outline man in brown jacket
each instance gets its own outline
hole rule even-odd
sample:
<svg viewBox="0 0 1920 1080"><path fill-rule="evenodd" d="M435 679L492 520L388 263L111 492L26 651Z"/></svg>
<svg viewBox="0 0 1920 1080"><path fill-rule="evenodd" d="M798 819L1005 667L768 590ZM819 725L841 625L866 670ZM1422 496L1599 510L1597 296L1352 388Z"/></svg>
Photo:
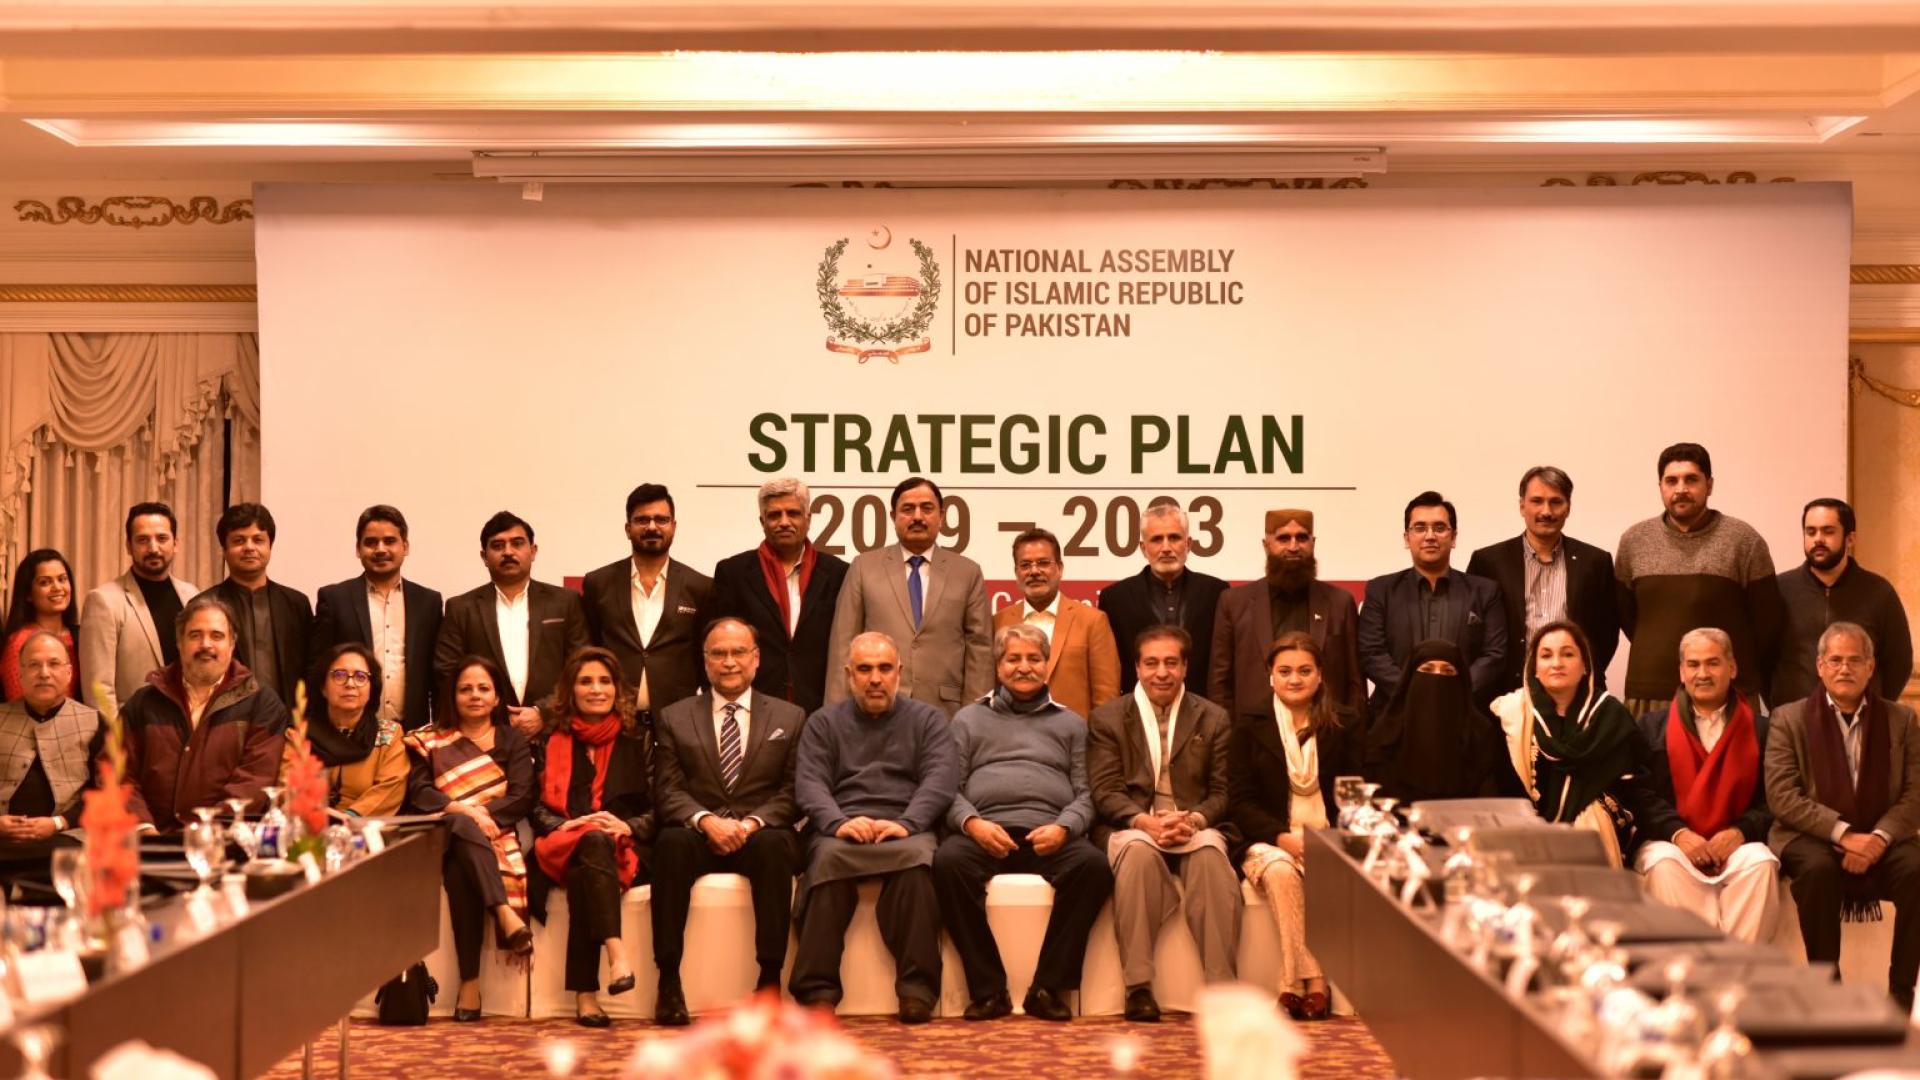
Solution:
<svg viewBox="0 0 1920 1080"><path fill-rule="evenodd" d="M1000 609L993 617L994 636L1009 626L1022 623L1034 625L1049 638L1049 651L1046 676L1048 689L1055 702L1085 719L1094 708L1120 696L1120 671L1117 645L1106 613L1060 592L1063 564L1058 537L1044 529L1031 529L1015 537L1012 547L1016 580L1025 597Z"/></svg>
<svg viewBox="0 0 1920 1080"><path fill-rule="evenodd" d="M1089 720L1087 768L1096 821L1089 838L1107 854L1114 871L1114 922L1127 994L1125 1014L1130 1021L1154 1021L1161 1015L1152 990L1154 951L1161 927L1183 908L1209 983L1234 980L1241 913L1239 882L1226 853L1238 835L1227 820L1229 718L1218 706L1185 690L1191 638L1181 627L1158 625L1137 635L1136 689L1094 710Z"/></svg>
<svg viewBox="0 0 1920 1080"><path fill-rule="evenodd" d="M1896 905L1888 991L1903 1008L1911 1011L1920 959L1920 743L1913 710L1880 697L1874 687L1873 641L1857 623L1835 622L1818 639L1816 669L1822 684L1807 698L1775 709L1764 760L1768 802L1775 819L1768 838L1791 882L1809 962L1839 962L1841 920L1877 919L1879 899Z"/></svg>
<svg viewBox="0 0 1920 1080"><path fill-rule="evenodd" d="M263 810L263 789L274 782L281 762L289 713L272 689L260 685L248 669L233 660L233 615L220 600L206 594L188 601L174 626L181 660L149 674L148 683L125 702L121 714L125 727L126 775L132 784L127 807L146 827L165 832L177 831L192 819L193 808L215 806L229 798L245 798L251 811Z"/></svg>
<svg viewBox="0 0 1920 1080"><path fill-rule="evenodd" d="M1305 509L1268 510L1264 523L1265 576L1230 588L1221 595L1215 617L1209 664L1208 697L1232 716L1264 713L1272 699L1267 660L1268 646L1283 633L1296 630L1309 633L1326 655L1325 685L1333 699L1364 718L1367 701L1357 642L1358 610L1353 596L1342 588L1317 580L1313 512Z"/></svg>

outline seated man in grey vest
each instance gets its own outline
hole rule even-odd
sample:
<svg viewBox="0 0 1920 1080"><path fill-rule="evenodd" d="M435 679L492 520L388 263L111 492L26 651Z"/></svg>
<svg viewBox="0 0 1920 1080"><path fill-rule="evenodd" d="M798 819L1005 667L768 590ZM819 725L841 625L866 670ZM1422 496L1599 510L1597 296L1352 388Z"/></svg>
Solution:
<svg viewBox="0 0 1920 1080"><path fill-rule="evenodd" d="M83 790L91 785L90 765L102 747L104 727L96 710L68 696L72 661L64 643L52 633L38 632L27 638L19 654L23 697L0 706L0 875L11 869L45 870L47 852L55 842L73 842L62 835L77 826Z"/></svg>

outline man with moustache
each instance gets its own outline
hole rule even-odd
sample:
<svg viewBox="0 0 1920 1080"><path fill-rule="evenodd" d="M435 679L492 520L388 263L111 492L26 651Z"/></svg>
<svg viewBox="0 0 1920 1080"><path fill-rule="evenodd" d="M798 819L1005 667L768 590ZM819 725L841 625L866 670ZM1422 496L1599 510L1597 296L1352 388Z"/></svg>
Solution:
<svg viewBox="0 0 1920 1080"><path fill-rule="evenodd" d="M829 659L842 659L853 638L874 630L901 644L899 680L908 697L935 704L950 714L987 693L994 683L991 650L991 612L979 564L936 544L944 514L944 498L932 480L915 476L899 482L892 493L892 511L898 542L860 555L851 563L837 602L829 648ZM825 689L828 704L846 701L850 693L847 682L836 680Z"/></svg>
<svg viewBox="0 0 1920 1080"><path fill-rule="evenodd" d="M473 654L493 661L506 676L505 685L495 688L515 728L528 737L538 734L546 723L537 704L551 696L569 655L590 643L579 597L566 588L532 580L531 573L537 552L532 525L504 509L489 518L480 531L481 557L491 582L447 601L434 656L436 678L443 686L455 676L461 660Z"/></svg>
<svg viewBox="0 0 1920 1080"><path fill-rule="evenodd" d="M365 573L318 590L308 662L310 666L335 645L353 641L369 646L379 661L381 675L378 717L410 731L428 724L436 691L431 663L444 611L441 593L402 577L402 568L410 550L407 520L397 508L381 504L364 509L356 525L356 552Z"/></svg>
<svg viewBox="0 0 1920 1080"><path fill-rule="evenodd" d="M1875 665L1879 694L1889 700L1899 700L1913 672L1913 650L1910 624L1897 590L1884 578L1859 566L1854 557L1856 520L1853 508L1841 499L1821 498L1810 501L1802 511L1804 565L1778 575L1777 581L1785 612L1779 659L1772 677L1771 701L1781 704L1806 697L1818 683L1815 648L1820 634L1833 622L1844 621L1863 625L1876 643Z"/></svg>
<svg viewBox="0 0 1920 1080"><path fill-rule="evenodd" d="M1228 582L1187 567L1192 542L1186 512L1170 499L1152 501L1142 514L1140 549L1147 563L1140 573L1113 583L1099 593L1098 606L1109 618L1119 647L1122 692L1132 691L1137 681L1136 641L1142 632L1157 625L1178 626L1188 634L1196 661L1187 666L1186 689L1197 695L1206 693L1217 605Z"/></svg>
<svg viewBox="0 0 1920 1080"><path fill-rule="evenodd" d="M1022 533L1013 540L1014 569L1024 597L995 613L993 623L996 636L1009 625L1034 625L1049 641L1045 678L1052 700L1082 718L1120 693L1118 650L1107 616L1098 609L1061 593L1059 588L1064 566L1057 537L1047 530L1035 528Z"/></svg>
<svg viewBox="0 0 1920 1080"><path fill-rule="evenodd" d="M899 1019L915 1024L929 1021L941 989L940 919L931 870L936 844L934 829L943 819L959 786L959 765L946 714L936 705L900 694L901 668L898 648L886 634L869 630L849 642L845 667L846 696L811 715L802 731L794 781L796 804L808 823L806 856L797 909L798 937L788 991L800 1005L836 1005L841 997L840 967L845 933L858 901L857 883L866 877L883 879L876 912L880 932L895 960Z"/></svg>
<svg viewBox="0 0 1920 1080"><path fill-rule="evenodd" d="M264 789L278 778L290 714L273 690L260 684L244 666L233 659L234 617L220 600L199 595L186 603L174 627L181 661L150 673L147 685L129 697L120 713L124 724L125 774L130 784L126 806L146 831L177 832L192 820L194 808L219 806L229 798L243 798L252 812L265 809Z"/></svg>
<svg viewBox="0 0 1920 1080"><path fill-rule="evenodd" d="M1364 670L1374 687L1369 707L1377 715L1391 698L1408 658L1419 643L1439 638L1459 647L1470 665L1470 680L1475 701L1485 708L1498 693L1507 672L1506 655L1509 638L1505 603L1499 585L1488 579L1451 569L1450 560L1459 532L1455 507L1437 492L1425 491L1410 500L1403 513L1404 538L1413 562L1409 569L1369 580L1359 617L1358 646Z"/></svg>
<svg viewBox="0 0 1920 1080"><path fill-rule="evenodd" d="M96 711L68 697L73 661L60 637L38 629L24 640L18 657L23 696L0 705L0 878L11 878L14 871L44 870L49 845L78 824L83 791L93 785L92 763L102 750L105 729Z"/></svg>
<svg viewBox="0 0 1920 1080"><path fill-rule="evenodd" d="M1328 659L1322 679L1334 701L1363 716L1366 694L1357 643L1357 604L1346 590L1317 581L1313 512L1305 509L1268 510L1264 520L1265 578L1226 589L1219 601L1213 629L1207 696L1232 717L1264 710L1272 695L1266 660L1269 644L1285 632L1298 631L1310 634Z"/></svg>
<svg viewBox="0 0 1920 1080"><path fill-rule="evenodd" d="M145 502L130 507L125 522L126 547L132 563L127 573L90 591L83 605L78 649L83 681L83 697L96 708L110 708L122 702L145 685L148 673L180 661L173 623L187 601L199 591L196 586L170 576L177 551L177 518L165 503Z"/></svg>
<svg viewBox="0 0 1920 1080"><path fill-rule="evenodd" d="M755 689L811 712L824 702L828 672L835 667L828 655L834 610L849 566L844 560L819 550L809 538L810 494L807 484L789 477L763 483L757 496L764 539L759 547L722 560L714 570L712 599L713 618L738 618L751 625L760 644Z"/></svg>
<svg viewBox="0 0 1920 1080"><path fill-rule="evenodd" d="M205 592L221 600L236 617L234 657L251 671L259 682L273 689L284 704L294 701L294 688L303 681L314 612L304 593L268 579L268 568L277 531L271 512L258 503L237 503L225 510L216 524L216 536L229 572L228 577Z"/></svg>
<svg viewBox="0 0 1920 1080"><path fill-rule="evenodd" d="M1839 621L1826 629L1817 642L1817 668L1822 685L1805 699L1775 709L1764 759L1768 801L1774 820L1768 839L1790 880L1809 963L1839 963L1842 921L1874 921L1882 917L1877 900L1890 900L1896 907L1889 972L1889 993L1905 1012L1912 1012L1916 977L1920 970L1920 782L1920 735L1913 710L1881 697L1874 688L1874 643L1862 626Z"/></svg>
<svg viewBox="0 0 1920 1080"><path fill-rule="evenodd" d="M1529 660L1527 646L1535 630L1551 622L1565 620L1580 626L1592 647L1595 688L1604 689L1607 669L1618 647L1619 625L1612 554L1563 534L1573 495L1573 481L1562 469L1546 465L1529 468L1519 483L1519 509L1525 527L1519 536L1474 551L1466 572L1498 583L1505 604L1508 633L1505 677L1499 688L1502 693L1521 687Z"/></svg>
<svg viewBox="0 0 1920 1080"><path fill-rule="evenodd" d="M654 800L661 826L653 846L651 905L655 962L659 975L655 1022L671 1026L686 1025L690 1019L679 974L692 889L699 876L712 873L738 873L749 882L756 927L757 990L778 988L790 932L793 882L798 860L794 782L796 751L807 715L798 707L754 688L760 654L753 627L739 618L723 617L709 627L702 652L711 692L681 699L663 710L656 725Z"/></svg>
<svg viewBox="0 0 1920 1080"><path fill-rule="evenodd" d="M1622 628L1631 643L1625 687L1626 704L1637 716L1666 706L1678 688L1672 661L1682 635L1695 628L1709 625L1726 631L1735 645L1739 688L1765 712L1764 694L1784 619L1775 566L1765 540L1750 525L1708 507L1714 484L1710 454L1699 444L1678 443L1663 449L1656 464L1665 513L1630 526L1621 537L1614 560Z"/></svg>
<svg viewBox="0 0 1920 1080"><path fill-rule="evenodd" d="M652 728L654 710L693 694L701 685L700 642L713 589L712 579L669 556L677 528L673 496L663 484L643 483L632 490L626 500L625 530L632 554L587 574L582 591L588 630L593 642L615 653L625 675L635 687L637 715L642 727Z"/></svg>

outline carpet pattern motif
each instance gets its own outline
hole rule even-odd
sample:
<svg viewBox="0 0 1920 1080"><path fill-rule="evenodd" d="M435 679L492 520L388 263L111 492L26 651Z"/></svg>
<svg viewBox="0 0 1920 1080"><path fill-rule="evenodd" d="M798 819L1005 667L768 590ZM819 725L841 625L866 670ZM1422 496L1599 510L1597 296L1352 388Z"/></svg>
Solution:
<svg viewBox="0 0 1920 1080"><path fill-rule="evenodd" d="M1080 1019L1061 1025L1019 1017L981 1024L947 1019L911 1029L888 1018L847 1018L842 1024L861 1041L892 1058L903 1077L980 1080L1065 1080L1112 1075L1109 1056L1115 1038L1138 1038L1139 1057L1134 1076L1156 1080L1198 1080L1202 1073L1195 1027L1186 1016L1171 1016L1159 1025L1130 1024L1118 1019ZM545 1075L541 1047L551 1039L572 1039L581 1057L575 1077L615 1078L639 1037L657 1030L646 1024L619 1023L607 1030L583 1029L569 1020L490 1020L477 1024L456 1024L440 1018L423 1027L383 1027L368 1021L355 1021L351 1035L351 1073L357 1077L520 1079ZM1395 1075L1390 1061L1359 1020L1338 1019L1301 1026L1312 1045L1299 1070L1300 1077L1346 1080L1384 1080ZM333 1077L335 1045L330 1029L316 1044L316 1076ZM272 1080L292 1080L300 1075L297 1054L266 1075Z"/></svg>

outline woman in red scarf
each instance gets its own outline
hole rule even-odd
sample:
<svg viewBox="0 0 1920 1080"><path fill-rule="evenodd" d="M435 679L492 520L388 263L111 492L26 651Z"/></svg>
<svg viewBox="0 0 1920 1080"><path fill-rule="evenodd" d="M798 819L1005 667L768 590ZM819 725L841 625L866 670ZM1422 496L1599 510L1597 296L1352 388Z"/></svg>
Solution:
<svg viewBox="0 0 1920 1080"><path fill-rule="evenodd" d="M636 982L622 934L620 908L623 891L645 878L646 854L654 832L649 783L650 753L642 732L636 730L633 694L625 684L617 659L607 650L590 646L576 651L568 660L546 710L548 725L540 740L542 755L538 803L531 813L537 863L546 880L565 886L568 902L565 987L577 993L577 1020L586 1027L605 1027L611 1022L597 1002L601 955L604 951L611 995L626 993Z"/></svg>

